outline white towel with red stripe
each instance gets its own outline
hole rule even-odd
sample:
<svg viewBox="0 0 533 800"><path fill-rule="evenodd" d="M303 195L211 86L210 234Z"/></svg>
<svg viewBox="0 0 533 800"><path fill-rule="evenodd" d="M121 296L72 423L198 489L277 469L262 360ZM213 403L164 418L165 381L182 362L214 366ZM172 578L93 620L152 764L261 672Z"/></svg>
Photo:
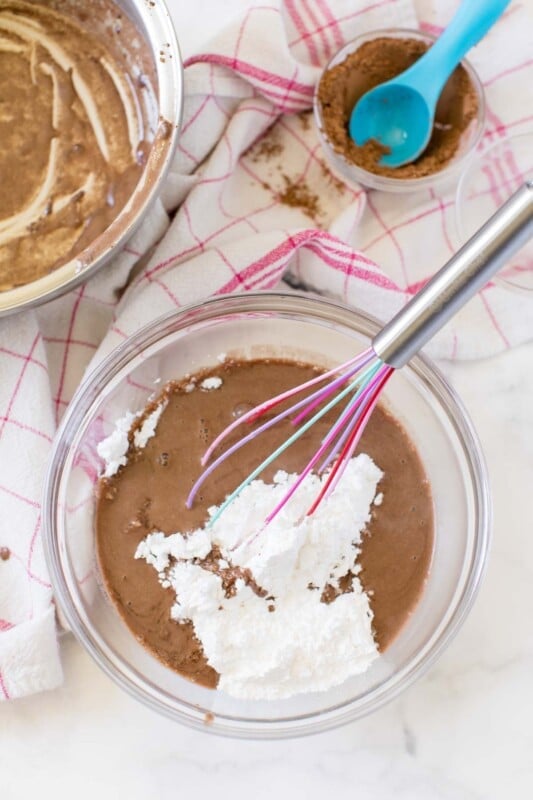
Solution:
<svg viewBox="0 0 533 800"><path fill-rule="evenodd" d="M58 685L62 680L50 583L42 552L40 507L43 478L54 430L91 359L97 359L155 316L213 294L276 287L285 273L295 281L335 296L386 320L454 251L453 194L428 191L402 197L342 188L327 176L309 111L321 66L346 41L370 29L396 26L418 27L438 34L458 3L427 0L270 0L252 7L186 65L186 106L179 148L165 190L138 233L113 262L85 286L40 309L0 322L0 699L14 698ZM530 40L533 18L533 0L517 0L471 57L486 86L489 120L483 147L508 135L532 129L531 88L533 81ZM489 355L532 337L530 299L490 286L435 338L429 352L442 358L472 358ZM307 198L317 198L304 208L282 202L288 187L304 186ZM136 262L152 247L152 255L132 276ZM266 133L270 146L250 148ZM170 224L167 215L180 205Z"/></svg>

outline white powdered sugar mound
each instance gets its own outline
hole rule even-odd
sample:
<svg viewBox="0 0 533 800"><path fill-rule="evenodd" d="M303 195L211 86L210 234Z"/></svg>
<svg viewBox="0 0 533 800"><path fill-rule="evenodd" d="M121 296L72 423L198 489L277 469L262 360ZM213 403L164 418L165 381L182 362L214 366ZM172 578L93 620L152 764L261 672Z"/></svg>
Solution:
<svg viewBox="0 0 533 800"><path fill-rule="evenodd" d="M121 466L125 466L127 462L127 454L129 447L129 434L136 419L140 416L140 411L135 414L128 411L125 415L117 420L113 432L97 444L97 453L104 462L103 477L110 477L115 475ZM134 446L139 449L143 449L147 443L155 434L160 417L167 404L166 400L159 404L151 414L145 418L141 426L134 432L133 439Z"/></svg>
<svg viewBox="0 0 533 800"><path fill-rule="evenodd" d="M174 589L177 598L171 613L176 622L191 621L210 665L220 674L218 688L236 697L259 699L285 698L298 693L326 690L367 669L379 653L371 630L372 612L357 576L351 579L351 591L337 596L331 603L320 602L326 586L337 588L340 577L359 571L356 561L363 532L370 519L371 508L382 473L366 454L351 460L336 490L310 517L304 517L326 478L309 474L289 503L265 530L260 530L266 516L280 500L296 477L279 471L273 485L257 480L251 483L212 526L196 530L184 537L180 532L167 536L160 532L151 533L139 546L135 557L143 558L157 569L161 583ZM250 572L263 597L243 577L236 580L234 596L227 596L221 576L208 570L202 562L215 544L221 552L218 571L237 566Z"/></svg>
<svg viewBox="0 0 533 800"><path fill-rule="evenodd" d="M213 377L208 377L202 380L200 384L201 388L208 391L217 389L221 387L223 383L223 379L218 376L211 376Z"/></svg>
<svg viewBox="0 0 533 800"><path fill-rule="evenodd" d="M110 477L115 474L121 466L125 466L127 462L126 454L129 447L129 443L128 434L137 415L127 412L124 416L118 419L115 424L115 430L97 445L97 453L104 461L104 477Z"/></svg>
<svg viewBox="0 0 533 800"><path fill-rule="evenodd" d="M158 423L162 413L166 407L167 403L163 402L147 417L144 420L140 428L135 431L134 434L133 439L135 447L142 449L146 446L147 442L155 435Z"/></svg>

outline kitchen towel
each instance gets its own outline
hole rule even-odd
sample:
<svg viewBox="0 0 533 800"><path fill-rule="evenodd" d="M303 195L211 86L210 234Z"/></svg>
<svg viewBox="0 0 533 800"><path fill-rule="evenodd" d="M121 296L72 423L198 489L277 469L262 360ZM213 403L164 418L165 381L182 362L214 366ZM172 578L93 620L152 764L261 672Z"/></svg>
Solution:
<svg viewBox="0 0 533 800"><path fill-rule="evenodd" d="M138 232L113 262L83 287L41 308L0 322L0 699L14 698L58 685L62 680L50 583L42 552L40 507L43 479L54 431L86 368L155 316L210 295L276 287L284 275L293 283L325 292L386 320L412 295L456 247L453 219L453 192L426 191L402 196L346 188L327 172L310 115L314 87L323 65L344 42L367 30L396 26L416 28L438 35L458 3L419 0L268 0L253 5L204 49L186 62L185 112L177 154L164 191ZM530 98L533 74L530 46L533 0L516 0L471 57L485 84L487 100L487 127L482 146L533 128ZM490 285L427 348L433 356L452 359L488 356L532 337L530 299Z"/></svg>

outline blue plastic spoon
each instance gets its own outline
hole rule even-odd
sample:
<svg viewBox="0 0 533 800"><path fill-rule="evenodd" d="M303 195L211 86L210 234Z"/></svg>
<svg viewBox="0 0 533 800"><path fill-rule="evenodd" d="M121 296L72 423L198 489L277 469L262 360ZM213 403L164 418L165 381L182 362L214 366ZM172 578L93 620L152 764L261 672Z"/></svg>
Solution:
<svg viewBox="0 0 533 800"><path fill-rule="evenodd" d="M376 87L361 97L353 109L349 124L349 134L359 147L372 138L391 150L380 158L379 165L395 168L410 162L417 158L427 146L432 132L436 105L446 81L467 52L478 43L501 15L511 0L463 0L454 18L436 42L415 64L395 78Z"/></svg>

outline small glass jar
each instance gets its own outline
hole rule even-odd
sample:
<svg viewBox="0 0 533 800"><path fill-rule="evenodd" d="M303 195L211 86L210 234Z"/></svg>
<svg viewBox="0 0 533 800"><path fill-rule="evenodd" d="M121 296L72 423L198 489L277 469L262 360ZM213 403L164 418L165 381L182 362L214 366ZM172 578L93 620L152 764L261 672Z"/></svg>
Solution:
<svg viewBox="0 0 533 800"><path fill-rule="evenodd" d="M438 185L451 184L456 180L475 150L483 133L485 121L485 99L482 84L472 65L466 59L461 62L477 94L477 115L463 133L456 151L452 158L439 171L418 178L397 178L376 174L348 160L333 147L326 134L318 93L319 81L314 93L314 116L321 144L330 168L337 177L354 188L361 186L384 191L399 193L413 192L434 187ZM377 30L357 37L336 53L324 69L323 74L335 66L342 63L349 55L357 50L365 43L382 38L410 39L422 42L430 46L435 42L435 38L418 30L395 28Z"/></svg>

